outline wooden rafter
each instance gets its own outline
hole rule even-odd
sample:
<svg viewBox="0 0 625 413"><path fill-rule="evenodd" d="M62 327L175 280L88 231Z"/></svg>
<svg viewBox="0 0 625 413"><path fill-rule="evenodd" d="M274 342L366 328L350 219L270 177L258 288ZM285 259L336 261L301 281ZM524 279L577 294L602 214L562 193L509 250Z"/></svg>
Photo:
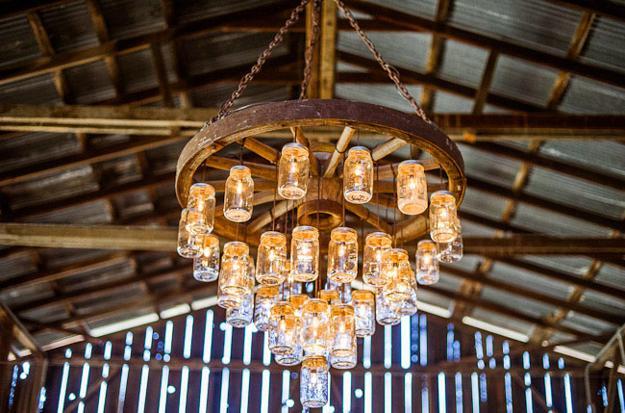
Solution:
<svg viewBox="0 0 625 413"><path fill-rule="evenodd" d="M319 53L320 66L319 71L319 97L323 99L330 99L334 97L335 82L336 76L336 51L337 25L337 8L334 0L323 0L322 2Z"/></svg>

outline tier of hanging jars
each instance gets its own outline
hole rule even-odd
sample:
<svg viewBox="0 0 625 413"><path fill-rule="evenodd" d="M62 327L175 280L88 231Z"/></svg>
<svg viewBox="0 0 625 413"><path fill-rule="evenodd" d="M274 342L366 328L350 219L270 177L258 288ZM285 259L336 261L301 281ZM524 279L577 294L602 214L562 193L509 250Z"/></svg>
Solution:
<svg viewBox="0 0 625 413"><path fill-rule="evenodd" d="M290 244L286 233L268 230L260 236L255 265L247 244L239 241L227 242L221 251L218 237L213 235L215 208L215 189L207 183L194 183L189 190L187 207L180 216L177 251L181 256L193 259L193 277L199 281L207 282L218 280L218 305L226 309L226 322L239 329L254 324L256 329L268 334L269 347L276 363L285 366L301 365L300 399L304 407L317 408L327 404L329 367L351 369L357 362L356 338L371 336L375 333L375 325L397 325L403 317L417 313L417 284L433 284L439 280L439 262L452 263L462 258L463 250L460 222L457 215L455 197L447 191L434 191L428 201L425 168L417 161L410 160L398 163L395 178L397 207L404 215L420 215L429 209L430 240L423 240L417 243L415 273L406 250L394 247L393 237L383 232L373 232L364 237L362 276L366 289L352 291L350 284L358 275L359 242L356 230L343 226L331 230L327 253L327 285L312 296L303 292L303 283L315 281L320 275L320 233L314 226L298 226L292 229ZM278 165L277 192L281 198L293 200L302 199L308 191L310 166L309 150L299 143L289 143L283 147ZM375 169L370 151L361 145L348 150L343 166L343 196L348 203L361 204L369 202L373 198ZM223 215L227 219L237 223L249 221L253 211L254 184L250 169L242 164L232 167L224 189Z"/></svg>

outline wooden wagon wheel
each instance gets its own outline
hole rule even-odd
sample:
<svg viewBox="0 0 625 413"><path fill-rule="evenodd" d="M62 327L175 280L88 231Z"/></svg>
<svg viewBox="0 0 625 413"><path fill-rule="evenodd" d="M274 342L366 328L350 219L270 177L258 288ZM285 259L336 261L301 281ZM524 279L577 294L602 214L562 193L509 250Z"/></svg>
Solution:
<svg viewBox="0 0 625 413"><path fill-rule="evenodd" d="M181 206L186 206L188 190L201 166L225 170L239 163L238 159L217 156L218 152L233 143L240 143L270 163L246 162L256 180L260 178L256 186L255 205L274 201L277 174L275 165L279 157L279 150L261 141L265 136L286 131L294 134L295 138L310 148L312 181L307 196L298 202L281 200L270 210L253 217L248 224L248 241L258 240L257 235L273 220L298 206L299 222L309 222L311 216L321 213L328 221L321 226L336 226L337 206L342 205L341 178L335 173L343 154L358 131L382 135L390 138L372 149L372 157L378 164L378 180L374 188L384 196L374 196L370 203L395 208L394 200L388 194L394 193L393 176L396 171L395 164L385 158L408 143L431 155L431 159L422 161L426 171L437 170L448 179L445 186L456 197L458 205L462 202L466 184L462 157L455 143L437 128L416 116L377 105L343 100L296 100L253 105L240 109L202 128L183 149L177 164L176 193ZM309 142L304 135L304 128L339 128L344 128L331 152ZM423 215L406 218L396 226L397 234L404 242L416 238L427 232L427 218ZM383 231L392 232L390 224L366 207L345 202L345 208L360 219ZM220 235L232 238L234 224L224 222ZM316 190L318 178L325 189L318 202Z"/></svg>

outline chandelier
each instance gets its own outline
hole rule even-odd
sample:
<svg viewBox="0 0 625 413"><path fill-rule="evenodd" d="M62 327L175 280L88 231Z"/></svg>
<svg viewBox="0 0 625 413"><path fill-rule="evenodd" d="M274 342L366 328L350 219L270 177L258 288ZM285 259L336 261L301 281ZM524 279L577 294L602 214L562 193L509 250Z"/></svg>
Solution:
<svg viewBox="0 0 625 413"><path fill-rule="evenodd" d="M177 164L176 193L183 208L180 219L177 251L183 257L193 259L193 277L202 282L218 281L218 305L226 309L226 321L234 327L254 326L268 335L269 347L276 363L285 366L301 365L300 384L300 402L307 408L321 407L328 402L328 368L349 369L357 364L356 339L375 334L376 324L394 325L417 312L417 285L435 284L439 279L439 262L450 263L461 259L463 251L460 222L457 213L465 188L462 157L454 143L431 122L401 81L395 68L386 63L341 0L334 1L402 95L416 111L413 115L380 106L343 100L323 100L305 99L311 76L312 58L319 30L320 0L312 0L312 32L306 48L304 73L299 100L258 104L232 111L233 104L258 72L290 27L294 25L310 0L302 0L213 120L206 124L183 149ZM386 163L366 147L359 145L348 148L351 138L362 131L391 137L391 143L410 144L431 155L429 159ZM280 150L275 176L256 171L243 161L242 151L247 139L253 139L257 153L261 153L265 145L256 138L285 129L294 138ZM231 144L240 144L239 162L234 161L223 189L223 208L216 209L216 188L199 178L213 154ZM414 269L401 233L370 218L373 209L370 204L382 205L399 213L414 219L411 239L425 238L417 242ZM247 224L253 217L254 206L269 200L255 198L255 179L259 175L272 186L273 205L266 220L255 226L261 228L271 223L271 231L248 231ZM344 128L336 146L327 151L322 145L313 146L305 137L307 128L338 128ZM346 225L345 204L357 217L379 230L366 234ZM213 234L216 213L232 223L225 227L231 238L220 250L220 239ZM441 183L429 189L425 170L438 169ZM382 189L393 195L392 202L379 202ZM334 175L342 159L342 174ZM354 282L360 282L358 289L350 290ZM228 169L228 165L216 165L221 169ZM444 172L448 182L441 182ZM360 271L362 281L356 281Z"/></svg>

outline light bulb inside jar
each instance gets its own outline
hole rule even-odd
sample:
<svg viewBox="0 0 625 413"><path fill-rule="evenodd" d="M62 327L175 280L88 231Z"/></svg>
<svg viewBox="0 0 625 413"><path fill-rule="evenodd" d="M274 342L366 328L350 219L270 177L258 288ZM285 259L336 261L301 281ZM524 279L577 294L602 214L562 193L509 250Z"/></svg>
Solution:
<svg viewBox="0 0 625 413"><path fill-rule="evenodd" d="M396 186L398 209L403 213L407 215L417 215L422 213L426 210L428 205L427 194L427 183L423 166L415 160L409 160L399 163L397 175Z"/></svg>
<svg viewBox="0 0 625 413"><path fill-rule="evenodd" d="M356 337L355 328L354 309L351 305L341 304L332 306L330 319L331 333L330 362L333 367L339 369L348 369L353 368L356 364Z"/></svg>
<svg viewBox="0 0 625 413"><path fill-rule="evenodd" d="M304 303L301 314L302 324L302 331L301 340L303 349L306 357L315 356L326 356L328 351L330 307L326 301L321 299L309 299Z"/></svg>
<svg viewBox="0 0 625 413"><path fill-rule="evenodd" d="M430 231L430 235L433 241L440 243L448 243L454 240L460 232L459 221L457 216L456 203L455 197L449 191L438 191L431 194L429 217Z"/></svg>
<svg viewBox="0 0 625 413"><path fill-rule="evenodd" d="M302 363L300 375L300 401L305 409L320 408L327 404L328 400L329 382L329 370L326 358L322 357L314 357L306 358Z"/></svg>
<svg viewBox="0 0 625 413"><path fill-rule="evenodd" d="M219 239L214 235L211 234L198 236L202 239L202 244L199 257L194 258L193 269L193 276L196 280L204 282L209 282L217 280L218 278L220 266L220 252Z"/></svg>
<svg viewBox="0 0 625 413"><path fill-rule="evenodd" d="M306 194L308 185L309 167L309 151L305 146L295 142L286 144L283 148L278 166L278 194L285 199L302 199Z"/></svg>
<svg viewBox="0 0 625 413"><path fill-rule="evenodd" d="M177 251L180 256L186 258L195 258L201 256L202 236L191 232L188 229L188 220L189 212L186 208L181 211L181 217L179 222L177 248Z"/></svg>
<svg viewBox="0 0 625 413"><path fill-rule="evenodd" d="M392 248L392 239L388 234L381 232L375 232L368 235L365 240L365 245L363 255L363 278L364 282L376 288L382 287L388 283L389 279L389 275L382 271L383 257L384 253Z"/></svg>
<svg viewBox="0 0 625 413"><path fill-rule="evenodd" d="M225 217L229 220L235 222L243 222L247 221L251 218L253 209L254 182L251 176L251 172L249 168L243 165L235 165L230 170L230 174L226 181L224 195L224 204L223 208Z"/></svg>
<svg viewBox="0 0 625 413"><path fill-rule="evenodd" d="M259 283L265 285L278 285L285 281L285 266L287 258L287 239L285 234L275 231L269 231L262 234L261 236L257 254L257 259L256 278Z"/></svg>
<svg viewBox="0 0 625 413"><path fill-rule="evenodd" d="M218 291L218 305L224 308L232 308L240 306L245 296L251 293L254 286L253 265L249 255L249 248L247 244L236 241L225 243L222 259L219 278Z"/></svg>
<svg viewBox="0 0 625 413"><path fill-rule="evenodd" d="M259 331L268 331L270 324L270 318L272 306L277 302L278 292L278 286L273 286L261 285L256 292L254 314L254 324Z"/></svg>
<svg viewBox="0 0 625 413"><path fill-rule="evenodd" d="M208 234L212 232L214 225L215 201L215 191L212 185L204 183L196 183L190 186L187 207L189 213L187 221L187 228L191 233L198 234Z"/></svg>
<svg viewBox="0 0 625 413"><path fill-rule="evenodd" d="M373 292L366 290L357 290L352 293L352 304L354 308L355 326L355 332L357 337L372 336L375 332L375 301Z"/></svg>
<svg viewBox="0 0 625 413"><path fill-rule="evenodd" d="M356 204L362 204L371 200L373 193L373 161L370 152L366 147L361 146L357 146L350 149L345 160L343 170L343 192L346 201Z"/></svg>
<svg viewBox="0 0 625 413"><path fill-rule="evenodd" d="M298 351L297 347L300 345L300 319L296 315L293 306L287 302L282 301L275 304L271 309L269 335L269 348L273 354L291 354Z"/></svg>
<svg viewBox="0 0 625 413"><path fill-rule="evenodd" d="M328 248L328 277L331 281L339 283L349 283L355 279L357 275L358 265L358 247L357 234L356 230L346 227L337 227L331 231L331 238Z"/></svg>
<svg viewBox="0 0 625 413"><path fill-rule="evenodd" d="M301 282L308 282L313 281L318 277L319 271L319 234L316 228L309 226L299 226L293 229L291 244L291 271L290 276L294 281Z"/></svg>
<svg viewBox="0 0 625 413"><path fill-rule="evenodd" d="M438 253L437 248L435 243L429 240L422 240L417 245L416 259L417 271L417 280L419 284L426 285L435 284L439 279L439 265L437 257Z"/></svg>

